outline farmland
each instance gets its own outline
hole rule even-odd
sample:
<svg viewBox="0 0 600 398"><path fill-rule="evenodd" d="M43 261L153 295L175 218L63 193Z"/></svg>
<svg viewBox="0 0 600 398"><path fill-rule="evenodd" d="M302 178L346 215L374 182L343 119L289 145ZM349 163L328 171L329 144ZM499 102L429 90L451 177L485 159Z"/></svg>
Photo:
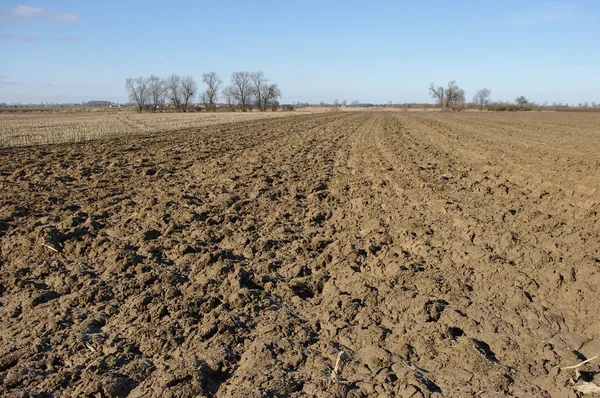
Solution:
<svg viewBox="0 0 600 398"><path fill-rule="evenodd" d="M577 396L568 382L574 372L560 369L600 354L600 151L600 113L521 112L508 114L485 112L336 112L311 113L238 113L227 116L206 114L126 115L1 115L0 182L0 387L3 395L174 397L286 396L351 397ZM342 362L334 382L329 380L337 358ZM597 362L586 369L599 370Z"/></svg>
<svg viewBox="0 0 600 398"><path fill-rule="evenodd" d="M153 133L165 133L188 130L217 124L277 117L288 116L286 112L253 112L235 113L231 112L213 113L172 113L138 114L129 109L124 111L95 111L64 113L19 113L0 115L0 147L79 142L111 137Z"/></svg>

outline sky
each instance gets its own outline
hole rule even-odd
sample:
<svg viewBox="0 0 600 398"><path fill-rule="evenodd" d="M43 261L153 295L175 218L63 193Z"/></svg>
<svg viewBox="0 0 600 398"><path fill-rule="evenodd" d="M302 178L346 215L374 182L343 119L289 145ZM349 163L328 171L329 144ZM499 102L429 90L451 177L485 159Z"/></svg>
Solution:
<svg viewBox="0 0 600 398"><path fill-rule="evenodd" d="M564 103L600 102L600 0L561 1L509 0L496 1L304 0L300 1L240 0L201 1L109 0L0 0L0 102L40 103L45 102L79 102L92 100L127 101L125 78L154 74L165 77L170 74L191 75L200 82L204 72L216 71L227 86L232 72L262 70L271 83L278 83L282 93L282 103L352 101L379 103L433 102L428 93L429 84L443 85L455 79L470 100L478 88L490 88L492 101L512 101L521 94L533 102Z"/></svg>

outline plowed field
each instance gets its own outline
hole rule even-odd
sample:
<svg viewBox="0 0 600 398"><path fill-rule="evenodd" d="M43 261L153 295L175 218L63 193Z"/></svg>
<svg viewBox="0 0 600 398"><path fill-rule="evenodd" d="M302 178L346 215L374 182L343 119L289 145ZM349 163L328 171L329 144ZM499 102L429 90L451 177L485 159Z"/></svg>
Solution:
<svg viewBox="0 0 600 398"><path fill-rule="evenodd" d="M71 144L0 149L0 392L3 396L192 397L354 397L577 396L568 382L574 371L560 369L600 354L600 114L544 113L491 114L332 112L207 126L194 131L142 135ZM594 361L581 369L589 381L600 368ZM337 358L341 358L336 381L329 380Z"/></svg>

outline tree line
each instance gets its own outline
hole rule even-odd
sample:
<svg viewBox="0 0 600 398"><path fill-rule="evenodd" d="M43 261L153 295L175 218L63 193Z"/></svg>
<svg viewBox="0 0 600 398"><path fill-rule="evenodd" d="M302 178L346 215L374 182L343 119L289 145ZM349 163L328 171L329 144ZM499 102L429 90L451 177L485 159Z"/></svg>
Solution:
<svg viewBox="0 0 600 398"><path fill-rule="evenodd" d="M201 82L205 84L204 90L199 93L199 85L192 76L181 76L173 74L164 79L155 75L147 77L128 78L125 85L130 101L135 104L139 112L146 110L154 112L164 110L168 107L179 112L187 112L191 107L195 98L200 100L205 110L210 111L216 111L219 98L223 99L231 110L238 110L247 111L253 108L263 111L278 108L281 91L277 84L271 84L262 71L251 72L244 71L232 73L230 85L223 88L223 82L215 72L203 73Z"/></svg>
<svg viewBox="0 0 600 398"><path fill-rule="evenodd" d="M469 107L475 107L481 111L484 109L500 111L528 110L532 110L538 106L525 98L527 97L521 96L517 97L514 103L500 102L491 102L491 90L487 88L483 88L476 91L471 104L466 104L465 97L465 91L458 86L455 80L449 82L445 88L441 86L437 86L432 82L429 87L429 93L441 106L442 110L458 110L465 109Z"/></svg>

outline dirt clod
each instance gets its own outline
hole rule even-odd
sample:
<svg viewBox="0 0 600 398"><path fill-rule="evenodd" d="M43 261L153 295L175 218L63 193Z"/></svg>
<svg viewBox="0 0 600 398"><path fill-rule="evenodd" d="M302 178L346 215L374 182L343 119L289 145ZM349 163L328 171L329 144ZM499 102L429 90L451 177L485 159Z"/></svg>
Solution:
<svg viewBox="0 0 600 398"><path fill-rule="evenodd" d="M339 112L213 125L191 130L98 140L86 143L0 149L0 396L211 397L352 397L575 396L561 367L600 354L600 275L598 271L600 231L599 114L554 113L481 113ZM596 362L585 365L586 380L593 380L599 369ZM345 353L332 379L339 353Z"/></svg>

